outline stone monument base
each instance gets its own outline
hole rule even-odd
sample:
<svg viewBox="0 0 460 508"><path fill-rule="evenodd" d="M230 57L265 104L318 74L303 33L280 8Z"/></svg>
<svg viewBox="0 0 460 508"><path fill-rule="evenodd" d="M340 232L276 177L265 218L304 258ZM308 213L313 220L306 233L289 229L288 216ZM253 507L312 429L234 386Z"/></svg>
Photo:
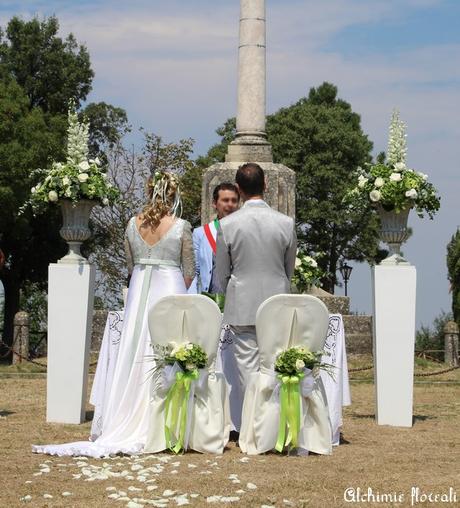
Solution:
<svg viewBox="0 0 460 508"><path fill-rule="evenodd" d="M264 170L267 188L265 194L265 199L270 206L279 211L291 217L295 217L295 172L284 165L271 162L257 162ZM203 176L202 189L202 224L208 223L214 217L215 213L212 207L212 194L215 187L222 182L234 182L236 171L245 162L225 162L223 163L217 163L209 167L205 172Z"/></svg>

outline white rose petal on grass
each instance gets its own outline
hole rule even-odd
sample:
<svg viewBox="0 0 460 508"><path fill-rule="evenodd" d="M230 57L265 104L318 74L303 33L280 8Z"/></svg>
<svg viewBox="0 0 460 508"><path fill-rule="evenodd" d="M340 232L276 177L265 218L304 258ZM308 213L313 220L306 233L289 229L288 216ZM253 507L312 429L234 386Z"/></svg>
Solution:
<svg viewBox="0 0 460 508"><path fill-rule="evenodd" d="M78 179L80 183L83 183L87 181L89 177L90 176L86 173L81 173L78 175Z"/></svg>
<svg viewBox="0 0 460 508"><path fill-rule="evenodd" d="M370 196L371 201L376 202L377 202L381 199L381 195L380 191L376 190L374 190L369 193L369 198Z"/></svg>
<svg viewBox="0 0 460 508"><path fill-rule="evenodd" d="M384 184L384 179L381 177L377 177L374 182L374 186L377 188L379 188L383 186Z"/></svg>
<svg viewBox="0 0 460 508"><path fill-rule="evenodd" d="M143 508L144 505L143 504L139 504L133 501L129 501L127 505L126 504L127 508Z"/></svg>
<svg viewBox="0 0 460 508"><path fill-rule="evenodd" d="M120 495L116 493L111 493L113 494L109 494L107 497L110 499L117 499L121 496Z"/></svg>
<svg viewBox="0 0 460 508"><path fill-rule="evenodd" d="M28 480L29 481L25 481L25 484L29 484L34 483L32 481Z"/></svg>
<svg viewBox="0 0 460 508"><path fill-rule="evenodd" d="M56 202L58 199L58 195L56 191L50 191L48 194L48 200L51 202Z"/></svg>
<svg viewBox="0 0 460 508"><path fill-rule="evenodd" d="M195 468L198 466L194 464L188 464L188 466L186 467L191 468Z"/></svg>
<svg viewBox="0 0 460 508"><path fill-rule="evenodd" d="M254 484L252 483L247 483L246 488L250 490L256 490L257 488L258 487Z"/></svg>
<svg viewBox="0 0 460 508"><path fill-rule="evenodd" d="M390 178L390 181L392 181L396 182L401 181L402 177L400 173L395 173L397 172L393 173L392 173L389 178Z"/></svg>
<svg viewBox="0 0 460 508"><path fill-rule="evenodd" d="M148 486L147 489L148 492L150 492L154 490L158 489L158 486Z"/></svg>
<svg viewBox="0 0 460 508"><path fill-rule="evenodd" d="M136 486L129 486L128 489L128 491L135 492L142 492L143 489L135 487Z"/></svg>
<svg viewBox="0 0 460 508"><path fill-rule="evenodd" d="M247 492L241 489L238 490L234 493L238 494L242 495L240 494L244 494Z"/></svg>
<svg viewBox="0 0 460 508"><path fill-rule="evenodd" d="M416 190L416 189L411 188L413 189L409 189L411 190L406 191L405 196L410 198L415 199L417 198L418 194Z"/></svg>
<svg viewBox="0 0 460 508"><path fill-rule="evenodd" d="M116 487L110 486L105 489L107 491L115 491L117 490Z"/></svg>
<svg viewBox="0 0 460 508"><path fill-rule="evenodd" d="M248 457L244 457L238 460L241 461L239 462L245 463L249 462L250 459Z"/></svg>
<svg viewBox="0 0 460 508"><path fill-rule="evenodd" d="M170 490L168 489L163 492L162 496L167 497L174 496L172 495L176 494L176 491Z"/></svg>
<svg viewBox="0 0 460 508"><path fill-rule="evenodd" d="M52 495L48 494L43 494L43 498L48 499L52 499L53 497Z"/></svg>
<svg viewBox="0 0 460 508"><path fill-rule="evenodd" d="M20 498L20 501L26 502L30 502L32 500L32 496L31 495L27 495L25 496Z"/></svg>
<svg viewBox="0 0 460 508"><path fill-rule="evenodd" d="M72 493L67 491L64 492L63 491L61 495L64 497L67 497L72 496Z"/></svg>

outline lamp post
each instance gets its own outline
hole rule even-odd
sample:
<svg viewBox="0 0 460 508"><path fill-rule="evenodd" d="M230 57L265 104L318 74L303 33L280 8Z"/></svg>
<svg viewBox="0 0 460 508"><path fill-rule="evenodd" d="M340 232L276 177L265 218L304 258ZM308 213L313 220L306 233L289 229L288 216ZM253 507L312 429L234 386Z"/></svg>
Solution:
<svg viewBox="0 0 460 508"><path fill-rule="evenodd" d="M341 263L339 270L344 281L345 287L345 296L347 296L347 285L350 278L353 267L352 267L345 263Z"/></svg>

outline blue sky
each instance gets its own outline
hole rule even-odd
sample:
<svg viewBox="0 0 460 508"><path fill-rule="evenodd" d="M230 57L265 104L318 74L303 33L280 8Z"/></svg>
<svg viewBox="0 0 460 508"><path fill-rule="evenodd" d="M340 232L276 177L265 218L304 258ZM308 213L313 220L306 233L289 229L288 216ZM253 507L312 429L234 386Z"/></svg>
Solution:
<svg viewBox="0 0 460 508"><path fill-rule="evenodd" d="M460 180L458 176L460 147L460 1L452 0L267 0L267 113L292 103L326 80L337 85L341 96L361 115L363 129L374 143L376 153L386 149L388 125L392 109L397 107L408 126L408 165L428 174L442 195L442 209L433 221L418 219L413 213L409 221L415 232L404 249L406 256L417 268L417 324L430 324L439 311L451 308L445 264L446 244L460 223L459 210ZM134 127L142 126L171 140L189 137L196 139L196 154L203 153L217 140L214 130L236 112L236 74L239 1L235 0L133 0L129 2L101 0L3 1L0 5L0 26L15 14L24 17L58 15L63 36L71 31L88 47L96 75L88 101L105 101L125 108ZM349 286L353 311L371 312L370 269L365 265L356 265ZM130 141L138 144L139 138L135 135Z"/></svg>

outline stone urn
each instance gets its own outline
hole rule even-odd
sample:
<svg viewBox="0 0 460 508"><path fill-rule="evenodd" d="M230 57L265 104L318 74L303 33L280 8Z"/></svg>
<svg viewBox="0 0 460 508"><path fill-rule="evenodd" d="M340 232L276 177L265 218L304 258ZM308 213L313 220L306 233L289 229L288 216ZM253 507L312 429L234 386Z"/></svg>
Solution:
<svg viewBox="0 0 460 508"><path fill-rule="evenodd" d="M380 239L387 244L389 249L389 255L380 264L409 264L401 255L400 251L402 243L407 240L409 234L407 225L410 208L403 210L398 213L394 210L388 211L381 207L376 208L380 218Z"/></svg>
<svg viewBox="0 0 460 508"><path fill-rule="evenodd" d="M63 199L59 202L62 211L63 221L63 225L60 231L60 235L69 244L69 250L66 256L60 259L57 263L74 264L89 264L88 260L82 256L80 250L81 244L91 236L91 232L88 225L92 208L98 203L94 200L82 200L75 203L70 200Z"/></svg>

